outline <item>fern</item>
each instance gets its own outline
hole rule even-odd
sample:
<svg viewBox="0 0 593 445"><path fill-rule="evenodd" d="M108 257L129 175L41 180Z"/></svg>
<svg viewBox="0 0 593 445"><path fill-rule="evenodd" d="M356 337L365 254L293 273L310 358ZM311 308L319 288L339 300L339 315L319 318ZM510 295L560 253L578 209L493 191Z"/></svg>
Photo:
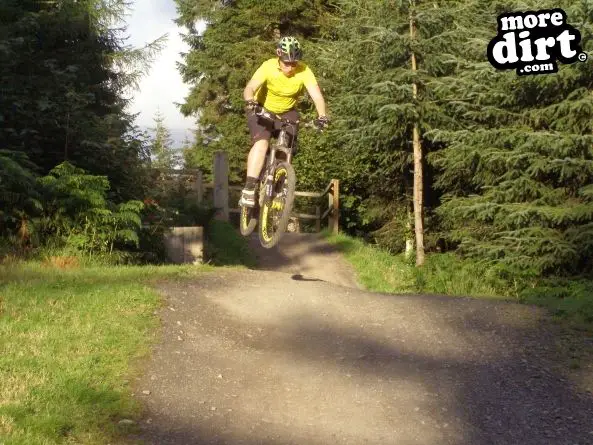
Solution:
<svg viewBox="0 0 593 445"><path fill-rule="evenodd" d="M64 246L78 250L92 256L98 253L113 253L115 246L131 244L137 247L139 241L138 232L141 226L141 213L144 207L142 202L133 200L118 204L114 204L107 199L107 193L109 189L109 182L106 177L91 175L67 162L65 162L55 167L47 176L39 179L47 203L44 214L40 221L40 225L45 234Z"/></svg>

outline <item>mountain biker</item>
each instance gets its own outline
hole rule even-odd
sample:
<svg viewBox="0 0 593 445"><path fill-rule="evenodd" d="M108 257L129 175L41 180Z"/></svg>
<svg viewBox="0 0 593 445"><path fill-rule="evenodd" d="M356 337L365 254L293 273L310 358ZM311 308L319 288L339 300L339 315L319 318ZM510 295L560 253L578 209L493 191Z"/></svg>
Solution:
<svg viewBox="0 0 593 445"><path fill-rule="evenodd" d="M315 77L310 68L302 60L302 49L297 39L291 36L287 36L280 39L277 45L276 53L277 57L269 59L258 68L244 89L243 95L246 105L248 126L253 144L248 157L246 183L239 202L239 206L251 207L255 206L255 187L266 156L272 132L280 129L279 125L265 122L260 122L258 117L253 111L260 106L284 118L294 121L299 120L299 114L295 107L298 99L306 89L314 103L318 114L316 125L322 128L329 123L324 99ZM287 131L293 141L296 137L296 133L290 126Z"/></svg>

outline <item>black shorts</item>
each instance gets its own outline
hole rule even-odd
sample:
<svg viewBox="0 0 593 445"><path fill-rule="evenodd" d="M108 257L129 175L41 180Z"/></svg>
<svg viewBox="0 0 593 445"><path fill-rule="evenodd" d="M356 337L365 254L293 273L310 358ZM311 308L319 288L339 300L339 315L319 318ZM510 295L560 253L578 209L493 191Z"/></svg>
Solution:
<svg viewBox="0 0 593 445"><path fill-rule="evenodd" d="M276 120L272 126L272 123L260 118L250 111L247 115L247 122L251 137L252 144L260 140L267 140L269 141L272 135L276 136L281 128L281 123ZM294 121L298 121L300 116L297 110L291 110L278 115L282 117ZM296 135L295 127L289 125L286 130L290 136L290 140L293 141Z"/></svg>

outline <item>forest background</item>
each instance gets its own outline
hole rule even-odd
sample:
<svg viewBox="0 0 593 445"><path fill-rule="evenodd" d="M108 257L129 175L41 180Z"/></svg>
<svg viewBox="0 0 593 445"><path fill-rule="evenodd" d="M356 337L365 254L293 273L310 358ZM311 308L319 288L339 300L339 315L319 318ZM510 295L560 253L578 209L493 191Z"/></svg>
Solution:
<svg viewBox="0 0 593 445"><path fill-rule="evenodd" d="M314 0L225 1L175 0L189 50L179 71L192 89L180 111L196 118L196 141L185 145L182 158L175 158L162 118L156 115L153 135L141 131L125 108L125 95L146 71L162 42L158 40L144 48L126 47L119 24L128 2L95 0L43 2L28 0L4 0L0 6L0 228L2 255L43 255L57 251L124 262L159 262L159 233L142 230L142 222L158 220L163 226L182 223L204 223L212 216L212 208L196 206L182 189L172 191L155 181L155 169L179 166L202 169L210 180L214 151L223 150L229 154L231 183L242 184L249 141L241 91L257 67L272 55L279 35L297 35L327 101L332 126L322 134L302 129L299 152L294 161L300 190L319 190L333 178L341 179L342 230L397 256L413 241L417 257L405 260L421 267L425 263L446 265L453 276L467 266L483 271L476 279L490 281L498 292L522 299L552 299L569 303L587 321L593 320L591 275L593 271L593 106L591 61L559 66L559 73L529 76L494 69L486 57L487 44L497 35L497 16L504 12L563 8L570 24L580 31L583 51L591 51L593 4L589 1L450 0L446 1ZM305 96L298 106L304 119L316 118L313 105ZM209 23L203 34L195 26L202 19Z"/></svg>

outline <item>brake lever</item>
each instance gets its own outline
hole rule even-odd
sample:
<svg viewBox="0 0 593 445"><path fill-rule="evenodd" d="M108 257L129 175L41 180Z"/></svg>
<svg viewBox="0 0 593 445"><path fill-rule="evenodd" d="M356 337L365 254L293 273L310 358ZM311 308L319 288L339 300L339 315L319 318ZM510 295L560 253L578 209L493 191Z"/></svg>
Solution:
<svg viewBox="0 0 593 445"><path fill-rule="evenodd" d="M325 128L326 127L322 126L321 127L317 125L313 122L308 122L304 124L303 125L303 126L308 128L312 128L322 133L324 132Z"/></svg>

